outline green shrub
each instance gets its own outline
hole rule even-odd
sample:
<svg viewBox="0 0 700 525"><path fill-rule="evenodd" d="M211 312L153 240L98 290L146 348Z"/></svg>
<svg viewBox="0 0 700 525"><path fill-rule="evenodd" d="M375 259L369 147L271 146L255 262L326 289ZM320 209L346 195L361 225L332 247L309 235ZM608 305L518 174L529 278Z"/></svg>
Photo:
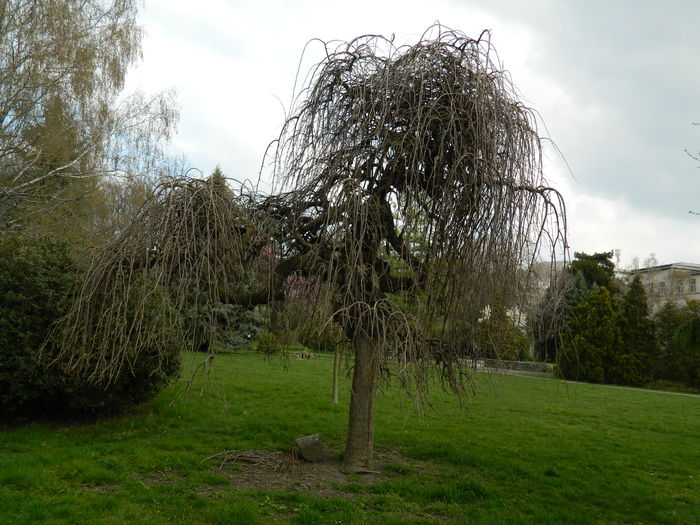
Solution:
<svg viewBox="0 0 700 525"><path fill-rule="evenodd" d="M64 385L63 379L55 376L45 363L39 360L38 350L45 338L52 323L66 310L68 293L76 277L67 245L45 239L34 239L14 237L0 238L0 412L11 412L53 397Z"/></svg>
<svg viewBox="0 0 700 525"><path fill-rule="evenodd" d="M166 354L148 349L131 359L116 378L107 385L96 385L80 375L67 371L65 363L52 361L53 341L48 340L52 324L67 311L73 287L80 276L72 257L69 244L48 239L13 236L0 237L0 413L25 415L47 413L57 415L67 412L99 412L112 411L146 400L161 389L179 372L181 348L176 344L171 344L172 351ZM155 316L163 309L163 301L170 302L164 291L150 295L146 309ZM164 324L159 336L175 343L177 339ZM151 325L158 326L157 316Z"/></svg>
<svg viewBox="0 0 700 525"><path fill-rule="evenodd" d="M269 355L278 353L283 350L284 346L273 332L265 331L259 338L257 342L257 349L262 352Z"/></svg>

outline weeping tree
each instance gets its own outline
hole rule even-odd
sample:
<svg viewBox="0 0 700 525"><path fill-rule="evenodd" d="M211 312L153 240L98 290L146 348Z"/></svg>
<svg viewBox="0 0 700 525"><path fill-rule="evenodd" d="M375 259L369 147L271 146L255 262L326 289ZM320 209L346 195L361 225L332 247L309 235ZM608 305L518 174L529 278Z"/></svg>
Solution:
<svg viewBox="0 0 700 525"><path fill-rule="evenodd" d="M541 145L532 111L519 102L508 75L500 68L486 32L478 40L438 26L430 29L416 45L398 47L382 36L364 36L349 42L326 46L326 58L312 69L274 149L280 194L268 201L275 214L286 219L288 234L281 245L283 257L296 257L299 272L319 277L335 292L319 298L332 302L333 318L343 329L355 348L352 391L344 464L347 470L371 470L373 458L373 411L379 376L392 374L420 398L436 369L447 388L460 395L468 391L468 374L461 368L460 352L464 350L464 333L473 332L486 306L499 296L511 307L524 297L527 269L546 241L550 250L564 244L564 212L560 195L546 184L541 169ZM409 310L400 306L397 294L416 304Z"/></svg>
<svg viewBox="0 0 700 525"><path fill-rule="evenodd" d="M486 33L476 40L437 25L413 46L398 47L381 36L368 36L326 47L326 58L313 68L271 152L274 161L277 190L266 197L251 191L232 192L218 175L206 181L174 180L160 186L129 228L96 255L72 310L62 323L63 345L58 360L107 384L117 371L126 369L159 325L138 305L161 289L169 290L170 305L162 305L163 318L175 310L181 318L194 304L199 312L225 302L251 307L284 297L285 283L291 274L323 285L324 292L314 298L352 343L354 368L344 466L349 472L373 469L373 411L379 380L393 377L421 400L436 374L446 388L462 396L470 391L469 375L459 360L487 307L496 298L511 309L526 293L527 268L542 250L565 246L563 202L542 176L540 143L533 112L519 102L508 75L501 70ZM181 327L178 333L194 347L216 329L212 318L199 331Z"/></svg>
<svg viewBox="0 0 700 525"><path fill-rule="evenodd" d="M125 374L129 374L144 353L153 353L160 357L153 366L158 370L176 350L207 350L217 331L217 309L224 304L251 306L269 301L271 285L253 286L273 275L269 263L259 257L270 236L262 233L267 220L255 214L255 196L247 191L232 192L218 168L209 179L171 178L162 181L125 230L93 253L90 264L68 312L54 327L55 350L44 348L56 365L68 372L78 374L107 389Z"/></svg>

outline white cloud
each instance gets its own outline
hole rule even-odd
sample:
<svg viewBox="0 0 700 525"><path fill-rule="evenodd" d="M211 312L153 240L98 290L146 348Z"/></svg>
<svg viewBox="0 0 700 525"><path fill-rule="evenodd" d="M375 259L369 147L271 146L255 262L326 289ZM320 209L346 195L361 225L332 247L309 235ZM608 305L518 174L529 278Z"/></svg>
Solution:
<svg viewBox="0 0 700 525"><path fill-rule="evenodd" d="M700 38L691 21L699 6L692 2L683 3L684 11L660 10L654 4L641 2L639 10L611 9L606 2L579 2L494 0L465 4L460 1L392 1L360 0L350 3L331 0L286 1L212 0L188 1L148 0L142 19L147 28L143 64L129 78L129 86L151 92L176 87L181 108L180 132L173 142L173 152L184 153L191 164L208 173L217 163L232 177L256 179L266 145L275 138L284 119L283 105L288 108L301 53L310 38L349 39L365 33L395 34L397 42L414 42L435 20L475 37L484 29L492 29L492 42L527 104L537 109L547 127L540 131L557 142L578 182L574 182L555 154L550 153L545 172L563 192L569 209L570 244L574 250L591 252L621 248L624 261L656 251L659 262L700 261L700 252L691 241L700 219L686 213L696 207L694 198L700 191L700 178L682 148L697 150L700 134L689 122L700 119L700 106L696 97L700 84L700 75L693 65ZM303 70L323 55L321 45L311 43Z"/></svg>

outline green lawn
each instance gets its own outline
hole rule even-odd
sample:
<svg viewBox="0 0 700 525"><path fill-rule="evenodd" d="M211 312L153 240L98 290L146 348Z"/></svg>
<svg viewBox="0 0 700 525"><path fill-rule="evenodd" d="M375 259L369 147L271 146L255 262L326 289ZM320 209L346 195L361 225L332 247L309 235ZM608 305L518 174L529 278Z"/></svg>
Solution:
<svg viewBox="0 0 700 525"><path fill-rule="evenodd" d="M150 403L118 418L68 426L30 424L0 431L0 523L242 523L355 524L378 523L700 523L700 398L518 376L475 375L480 392L463 407L437 388L431 395L432 407L419 416L409 401L389 386L378 396L376 422L376 449L386 466L369 484L361 475L327 481L328 490L313 494L304 483L291 483L289 488L241 488L231 479L236 468L203 459L225 450L288 451L295 437L318 432L339 453L345 432L349 382L342 382L340 407L330 404L330 359L321 357L313 361L290 360L286 372L280 360L268 361L256 354L217 356L211 378L200 397L201 382L185 396L182 383L175 384Z"/></svg>

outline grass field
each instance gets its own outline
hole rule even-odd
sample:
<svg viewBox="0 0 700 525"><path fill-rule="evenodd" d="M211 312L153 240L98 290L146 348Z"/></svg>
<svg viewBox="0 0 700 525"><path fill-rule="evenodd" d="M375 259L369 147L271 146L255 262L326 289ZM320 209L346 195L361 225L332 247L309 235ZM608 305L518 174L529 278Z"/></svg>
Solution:
<svg viewBox="0 0 700 525"><path fill-rule="evenodd" d="M330 466L325 472L287 467L285 476L271 468L280 451L288 451L295 437L318 432L337 454L341 454L346 422L349 381L343 380L340 406L330 404L330 358L290 362L286 372L279 360L268 362L256 353L217 357L211 380L200 397L199 386L185 396L182 383L175 384L151 402L118 418L68 426L30 423L0 431L0 523L229 523L361 524L368 523L700 523L700 397L630 390L528 377L475 374L480 393L468 402L466 410L438 389L431 394L432 408L419 416L405 397L388 387L378 396L376 422L376 447L383 473L370 476L345 476ZM205 459L227 450L258 451L246 461L221 465L223 456Z"/></svg>

